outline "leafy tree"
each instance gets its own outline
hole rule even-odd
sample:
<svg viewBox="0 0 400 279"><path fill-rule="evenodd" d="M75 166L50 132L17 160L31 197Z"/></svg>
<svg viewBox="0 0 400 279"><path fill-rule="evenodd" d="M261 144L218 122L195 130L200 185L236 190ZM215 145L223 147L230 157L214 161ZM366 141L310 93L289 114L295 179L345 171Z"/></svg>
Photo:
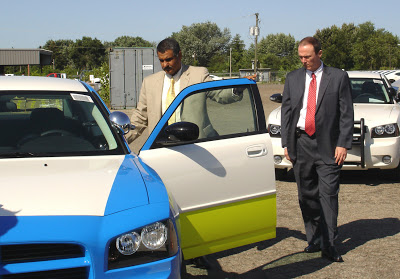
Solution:
<svg viewBox="0 0 400 279"><path fill-rule="evenodd" d="M212 57L209 63L209 66L207 67L209 72L214 73L225 73L229 72L229 54L225 53L218 53L213 56Z"/></svg>
<svg viewBox="0 0 400 279"><path fill-rule="evenodd" d="M321 30L317 30L314 36L319 39L322 45L323 53L322 61L327 65L343 69L352 69L355 63L352 54L353 49L352 48L356 39L357 28L352 24L343 24L341 28L340 28L335 25Z"/></svg>
<svg viewBox="0 0 400 279"><path fill-rule="evenodd" d="M105 48L101 41L97 39L93 39L89 37L83 37L82 39L78 39L74 44L70 54L70 57L73 62L75 67L80 70L87 69L92 69L100 66L105 61L106 55Z"/></svg>
<svg viewBox="0 0 400 279"><path fill-rule="evenodd" d="M230 68L230 53L232 57L232 72L238 72L240 68L244 68L241 65L246 63L245 58L246 51L244 41L241 39L239 34L236 34L232 40L227 46L225 51L221 51L216 53L211 59L208 68L210 72L218 73L229 72ZM231 54L230 52L231 49Z"/></svg>
<svg viewBox="0 0 400 279"><path fill-rule="evenodd" d="M260 40L258 47L259 58L258 59L261 63L263 67L267 67L276 70L290 70L296 68L298 65L296 42L292 35L286 35L282 33L277 34L270 34Z"/></svg>
<svg viewBox="0 0 400 279"><path fill-rule="evenodd" d="M71 40L48 40L44 46L43 47L44 49L49 50L53 52L52 56L54 63L54 67L58 69L63 69L68 66L71 62L69 59L69 54L75 43Z"/></svg>
<svg viewBox="0 0 400 279"><path fill-rule="evenodd" d="M232 59L232 70L233 72L237 72L246 64L245 57L246 52L245 45L244 41L242 40L241 39L239 34L236 34L229 45L229 48L233 50L231 51Z"/></svg>
<svg viewBox="0 0 400 279"><path fill-rule="evenodd" d="M109 65L107 62L103 62L103 63L100 67L93 70L93 73L95 77L99 77L100 79L101 87L98 93L105 103L109 106L110 104L110 91L109 72Z"/></svg>
<svg viewBox="0 0 400 279"><path fill-rule="evenodd" d="M398 57L399 57L395 51L398 47L399 39L383 29L375 30L374 24L371 22L366 22L359 25L356 34L356 41L355 41L352 54L354 58L355 64L354 68L361 70L371 70L392 67L393 64L398 66ZM392 56L392 48L394 52ZM392 58L394 59L392 65Z"/></svg>
<svg viewBox="0 0 400 279"><path fill-rule="evenodd" d="M181 31L172 33L172 37L176 39L179 43L182 51L183 59L183 63L187 64L205 66L205 67L209 66L212 57L216 54L226 52L227 46L231 37L230 32L226 27L222 32L220 29L215 23L207 22L203 23L196 23L189 26L183 26Z"/></svg>
<svg viewBox="0 0 400 279"><path fill-rule="evenodd" d="M107 47L154 47L154 43L148 42L150 41L145 40L141 37L121 36L117 38L112 42L111 43L107 43Z"/></svg>

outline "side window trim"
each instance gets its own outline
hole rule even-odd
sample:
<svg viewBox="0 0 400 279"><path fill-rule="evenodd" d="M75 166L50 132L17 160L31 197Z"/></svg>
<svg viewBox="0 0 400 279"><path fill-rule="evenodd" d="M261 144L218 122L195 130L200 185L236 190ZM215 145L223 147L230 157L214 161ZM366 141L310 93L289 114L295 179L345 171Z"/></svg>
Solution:
<svg viewBox="0 0 400 279"><path fill-rule="evenodd" d="M210 91L228 90L240 87L246 87L245 90L250 103L248 107L251 112L253 120L253 127L249 129L245 132L244 131L229 133L216 136L204 137L193 141L187 142L178 141L166 143L166 138L160 141L167 144L163 145L160 145L160 142L156 139L160 140L160 136L165 128L165 125L151 145L150 149L154 149L166 146L170 147L190 144L197 143L234 138L265 133L267 133L266 125L265 120L263 108L261 102L257 85L249 85L233 86L229 86L212 88L212 90L206 90L206 89L195 91L189 94L182 99L178 106L184 107L183 105L186 100L197 94L205 94ZM207 100L207 102L214 102L214 100ZM211 121L213 125L217 123Z"/></svg>
<svg viewBox="0 0 400 279"><path fill-rule="evenodd" d="M250 86L254 97L254 100L256 103L261 101L255 81L250 80L243 78L239 79L232 79L213 81L206 82L192 85L182 90L179 94L175 99L171 105L165 112L154 129L150 134L146 141L140 150L149 150L153 144L159 133L165 128L164 125L176 109L185 97L196 93L197 92L207 90L215 90L218 88L228 88L244 86ZM260 130L266 131L266 126L265 122L264 113L262 109L262 104L260 103L255 106L257 110L257 116L258 126Z"/></svg>

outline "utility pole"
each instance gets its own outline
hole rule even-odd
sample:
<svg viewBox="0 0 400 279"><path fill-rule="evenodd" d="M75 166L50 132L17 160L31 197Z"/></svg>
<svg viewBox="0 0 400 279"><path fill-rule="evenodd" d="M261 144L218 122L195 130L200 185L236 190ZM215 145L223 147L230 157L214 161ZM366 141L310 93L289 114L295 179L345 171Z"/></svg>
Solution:
<svg viewBox="0 0 400 279"><path fill-rule="evenodd" d="M232 48L230 48L230 78L232 75Z"/></svg>
<svg viewBox="0 0 400 279"><path fill-rule="evenodd" d="M255 13L256 19L256 26L254 31L255 39L255 61L254 72L256 75L257 71L257 41L259 32L259 28L258 26L259 18L258 20L259 13Z"/></svg>

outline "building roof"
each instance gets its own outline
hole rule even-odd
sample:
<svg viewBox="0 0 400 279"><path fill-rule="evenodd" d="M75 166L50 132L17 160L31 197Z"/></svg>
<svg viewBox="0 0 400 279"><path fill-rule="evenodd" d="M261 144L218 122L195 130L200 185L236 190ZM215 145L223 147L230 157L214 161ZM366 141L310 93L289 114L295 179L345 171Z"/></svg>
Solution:
<svg viewBox="0 0 400 279"><path fill-rule="evenodd" d="M52 62L52 51L47 50L43 49L0 49L0 66L8 66L31 65L50 65Z"/></svg>

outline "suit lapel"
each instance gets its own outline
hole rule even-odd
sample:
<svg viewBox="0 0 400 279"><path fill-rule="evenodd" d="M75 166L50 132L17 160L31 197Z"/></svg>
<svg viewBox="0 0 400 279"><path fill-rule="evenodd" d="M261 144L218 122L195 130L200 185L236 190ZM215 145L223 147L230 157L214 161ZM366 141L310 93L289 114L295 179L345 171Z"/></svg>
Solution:
<svg viewBox="0 0 400 279"><path fill-rule="evenodd" d="M161 74L157 76L152 92L152 102L154 105L151 111L150 109L149 112L153 111L156 112L155 118L156 116L158 120L159 118L160 120L162 113L162 99L163 85L164 81L165 73L163 70Z"/></svg>
<svg viewBox="0 0 400 279"><path fill-rule="evenodd" d="M323 97L326 92L326 90L330 81L330 73L329 68L328 66L324 66L323 69L323 74L321 79L321 83L319 89L317 104L316 109L316 114L318 110L322 101Z"/></svg>
<svg viewBox="0 0 400 279"><path fill-rule="evenodd" d="M303 67L299 72L299 74L297 78L297 84L299 84L298 88L298 92L293 96L298 99L296 99L294 100L294 104L301 109L302 105L303 107L303 102L305 87L305 79L306 71Z"/></svg>
<svg viewBox="0 0 400 279"><path fill-rule="evenodd" d="M190 80L190 75L189 66L185 65L182 64L182 71L180 79L180 91L181 91L187 87L188 87Z"/></svg>

